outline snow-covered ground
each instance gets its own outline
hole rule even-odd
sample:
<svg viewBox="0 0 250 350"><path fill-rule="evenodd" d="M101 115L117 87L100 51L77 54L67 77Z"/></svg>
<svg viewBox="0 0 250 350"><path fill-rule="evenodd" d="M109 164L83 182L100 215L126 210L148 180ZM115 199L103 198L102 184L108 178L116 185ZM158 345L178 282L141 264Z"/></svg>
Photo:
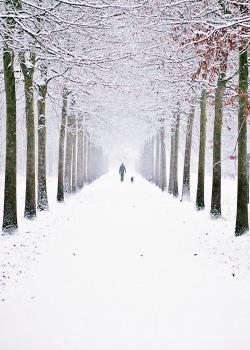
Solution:
<svg viewBox="0 0 250 350"><path fill-rule="evenodd" d="M250 350L250 234L234 238L236 180L224 180L223 218L219 220L209 220L209 184L207 188L207 209L202 212L194 211L194 201L180 203L179 199L174 199L137 175L132 185L129 180L131 174L126 174L125 183L120 183L117 173L109 173L79 193L66 199L64 204L56 203L55 181L49 182L50 212L39 213L37 220L30 221L23 218L23 197L20 193L19 231L16 235L0 237L0 350L7 350L239 350Z"/></svg>

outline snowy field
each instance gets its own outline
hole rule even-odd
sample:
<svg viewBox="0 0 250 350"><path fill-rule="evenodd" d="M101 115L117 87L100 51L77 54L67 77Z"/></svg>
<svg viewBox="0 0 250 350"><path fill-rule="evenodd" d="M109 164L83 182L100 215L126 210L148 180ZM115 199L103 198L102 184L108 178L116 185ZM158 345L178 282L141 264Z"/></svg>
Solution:
<svg viewBox="0 0 250 350"><path fill-rule="evenodd" d="M174 199L137 175L132 185L129 180L131 174L126 174L125 182L121 184L117 173L110 173L87 187L81 192L66 199L64 204L56 203L56 182L51 178L48 183L50 212L39 213L37 220L29 221L22 217L24 206L23 202L24 182L19 185L19 231L16 235L0 237L0 350L7 350L250 350L250 234L234 238L236 181L231 179L223 180L223 218L217 221L209 219L209 197L211 193L209 179L206 188L206 210L198 213L194 208L195 190L190 202L180 203L180 199Z"/></svg>

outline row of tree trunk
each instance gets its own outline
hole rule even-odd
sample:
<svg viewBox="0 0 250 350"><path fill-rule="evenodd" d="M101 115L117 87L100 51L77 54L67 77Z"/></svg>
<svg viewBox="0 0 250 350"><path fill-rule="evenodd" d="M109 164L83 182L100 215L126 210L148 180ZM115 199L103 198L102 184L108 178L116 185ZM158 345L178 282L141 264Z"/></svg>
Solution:
<svg viewBox="0 0 250 350"><path fill-rule="evenodd" d="M31 219L37 215L37 210L41 211L49 209L48 201L46 177L47 179L46 164L46 120L45 111L47 88L50 79L47 79L47 67L42 62L40 65L41 79L37 86L38 94L37 102L38 118L38 129L37 180L36 174L35 133L34 106L34 87L33 76L35 68L35 54L25 52L19 55L20 64L24 79L25 103L27 142L26 173L26 190L24 216ZM90 141L90 137L86 130L84 133L83 120L81 117L76 118L74 111L74 102L72 105L68 116L67 109L68 92L64 88L63 93L62 122L61 126L59 146L58 180L58 187L57 200L60 202L64 200L64 193L73 193L82 188L84 183L90 183L96 179L108 170L108 160L101 148L96 146ZM4 74L6 101L6 156L4 202L3 221L2 230L6 233L11 233L18 228L17 215L16 180L16 172L17 166L16 151L17 147L16 138L16 101L14 65L14 52L12 48L8 47L7 40L3 51Z"/></svg>
<svg viewBox="0 0 250 350"><path fill-rule="evenodd" d="M175 197L179 197L178 182L178 163L179 143L180 113L179 111L174 114L172 122L171 129L170 161L169 180L167 184L166 157L165 130L164 120L161 120L161 125L155 137L153 137L145 143L140 153L139 160L139 171L141 175L149 181L153 182L163 191L167 191ZM188 118L186 136L186 141L184 163L182 197L184 199L190 199L190 164L191 156L192 136L192 132L194 116L194 107L192 107Z"/></svg>
<svg viewBox="0 0 250 350"><path fill-rule="evenodd" d="M37 201L36 198L36 177L35 134L34 107L34 87L33 76L35 68L35 55L30 52L19 52L19 60L24 79L25 105L27 141L26 172L26 187L24 217L31 218L36 216L37 210L48 210L48 204L46 178L46 134L45 111L45 105L48 81L46 73L47 71L46 66L40 64L41 78L40 84L37 86L38 92L37 106L38 114L38 148L37 187ZM18 228L17 218L16 191L16 150L17 146L16 139L16 101L14 65L14 52L12 48L8 46L8 41L7 39L3 52L4 72L6 103L6 154L5 177L4 207L2 228L4 232L10 233Z"/></svg>
<svg viewBox="0 0 250 350"><path fill-rule="evenodd" d="M25 105L27 140L26 175L26 190L24 216L31 219L37 215L37 210L49 210L48 202L46 178L46 120L45 111L48 83L53 78L47 79L47 63L40 59L39 66L41 77L37 86L38 96L37 100L38 120L37 188L36 192L36 167L35 140L34 99L34 84L33 77L35 69L36 59L35 54L27 50L19 52L19 60L24 80ZM72 112L67 117L67 106L68 92L64 88L63 93L62 119L59 145L58 188L57 198L59 202L63 201L65 192L73 192L83 187L84 182L91 182L108 170L108 160L103 154L103 150L90 142L89 137L83 130L83 121ZM16 187L17 164L16 153L17 148L16 131L17 111L16 88L14 65L15 59L13 37L7 31L4 35L3 58L6 105L6 152L5 175L4 205L2 231L9 234L18 229ZM12 13L21 9L21 2L17 0L10 1L6 0L5 5ZM6 24L9 29L14 31L16 24L15 19L11 16L6 19ZM65 133L67 133L66 155L64 157L65 139Z"/></svg>
<svg viewBox="0 0 250 350"><path fill-rule="evenodd" d="M84 121L82 116L80 115L76 118L74 106L76 101L72 100L71 108L67 108L69 92L64 88L62 96L63 101L62 106L62 114L59 147L58 178L57 202L64 202L64 195L74 193L83 188L84 184L93 182L102 175L108 172L108 157L103 153L103 149L92 142L89 134L84 126Z"/></svg>
<svg viewBox="0 0 250 350"><path fill-rule="evenodd" d="M238 166L237 207L235 231L236 236L241 235L249 230L248 221L249 181L249 161L247 153L247 128L248 104L248 59L245 41L239 49L239 97L238 120ZM221 135L223 116L223 99L227 81L226 78L226 62L222 60L221 65L222 68L218 77L215 93L215 111L213 141L213 174L211 204L210 213L213 218L221 217ZM145 143L140 153L139 166L139 171L143 177L159 186L164 192L166 189L166 159L164 133L165 131L163 124L157 133L157 135ZM196 209L201 210L205 208L204 184L205 176L206 125L206 108L208 93L204 88L201 93L200 106L200 133L197 188L196 197ZM171 131L170 162L168 192L178 198L178 157L180 113L176 112L172 121ZM185 151L183 173L183 183L181 200L190 200L190 167L192 140L192 132L195 108L192 106L187 122Z"/></svg>
<svg viewBox="0 0 250 350"><path fill-rule="evenodd" d="M161 121L162 125L158 133L148 141L144 145L140 152L139 159L139 163L138 169L140 174L149 181L154 183L158 186L164 191L166 190L167 186L166 163L166 152L165 137L165 133L164 120Z"/></svg>

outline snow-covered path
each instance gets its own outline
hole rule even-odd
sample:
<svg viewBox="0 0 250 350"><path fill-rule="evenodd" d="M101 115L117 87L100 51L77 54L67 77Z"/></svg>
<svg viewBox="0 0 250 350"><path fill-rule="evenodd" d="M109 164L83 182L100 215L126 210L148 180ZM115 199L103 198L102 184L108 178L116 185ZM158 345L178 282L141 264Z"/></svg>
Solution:
<svg viewBox="0 0 250 350"><path fill-rule="evenodd" d="M134 184L129 183L129 173L124 183L120 183L117 174L109 174L87 187L80 193L67 199L66 204L54 204L50 213L43 213L35 222L22 221L19 235L1 238L2 270L4 274L0 307L0 350L187 350L248 350L250 342L250 281L249 258L250 235L235 240L231 224L224 220L210 221L207 212L197 213L192 203L181 203L136 175Z"/></svg>

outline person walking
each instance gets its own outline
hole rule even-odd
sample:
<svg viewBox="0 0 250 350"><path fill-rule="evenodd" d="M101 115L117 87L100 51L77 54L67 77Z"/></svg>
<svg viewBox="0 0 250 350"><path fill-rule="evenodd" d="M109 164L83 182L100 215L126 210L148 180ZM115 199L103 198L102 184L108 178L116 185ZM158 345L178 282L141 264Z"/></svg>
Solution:
<svg viewBox="0 0 250 350"><path fill-rule="evenodd" d="M124 173L126 173L126 169L123 163L122 163L119 169L119 173L121 177L121 182L123 182L124 178Z"/></svg>

